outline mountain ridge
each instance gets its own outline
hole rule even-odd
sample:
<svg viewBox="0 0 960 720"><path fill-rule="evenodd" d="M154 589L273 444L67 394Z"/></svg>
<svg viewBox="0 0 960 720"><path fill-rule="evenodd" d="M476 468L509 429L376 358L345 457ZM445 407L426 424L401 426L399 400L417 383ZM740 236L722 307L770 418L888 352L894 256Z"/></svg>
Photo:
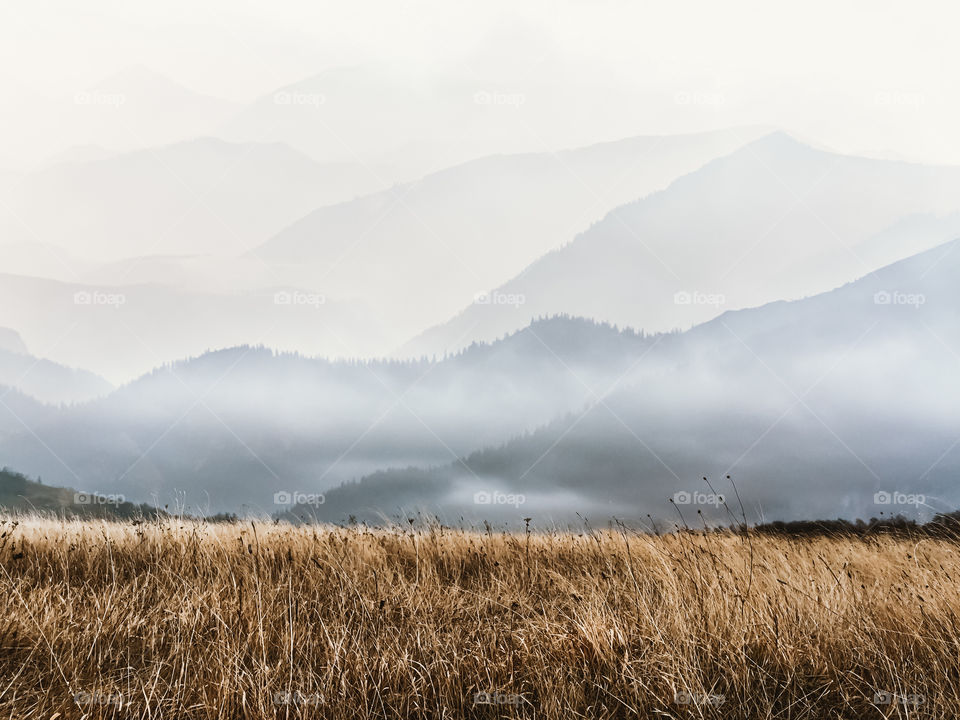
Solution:
<svg viewBox="0 0 960 720"><path fill-rule="evenodd" d="M546 254L495 290L502 295L526 297L526 304L515 313L494 305L466 305L449 320L412 339L397 351L397 355L429 353L434 343L448 344L463 334L486 340L523 324L531 315L560 312L601 319L654 332L694 326L719 314L721 308L754 306L781 297L802 297L829 289L889 262L921 251L943 241L944 233L958 228L956 193L960 193L960 167L937 167L837 155L809 148L783 133L772 133L675 180L668 188L609 211L605 218L562 247ZM902 231L896 252L882 233L908 217L914 218L914 232ZM937 220L932 224L922 219L933 212ZM677 302L682 295L693 296L690 302ZM879 235L875 252L870 241ZM715 298L721 302L696 302Z"/></svg>

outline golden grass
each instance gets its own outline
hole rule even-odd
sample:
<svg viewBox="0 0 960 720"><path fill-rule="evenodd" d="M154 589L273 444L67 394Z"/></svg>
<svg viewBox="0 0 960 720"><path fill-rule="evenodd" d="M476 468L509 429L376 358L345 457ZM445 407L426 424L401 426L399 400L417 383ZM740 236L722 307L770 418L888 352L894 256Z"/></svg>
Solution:
<svg viewBox="0 0 960 720"><path fill-rule="evenodd" d="M440 529L377 531L166 521L141 525L28 519L0 527L0 718L38 718L462 718L466 717L595 718L956 718L960 712L960 553L952 542L927 538L788 538L716 532L653 536L619 531L543 534L487 534Z"/></svg>

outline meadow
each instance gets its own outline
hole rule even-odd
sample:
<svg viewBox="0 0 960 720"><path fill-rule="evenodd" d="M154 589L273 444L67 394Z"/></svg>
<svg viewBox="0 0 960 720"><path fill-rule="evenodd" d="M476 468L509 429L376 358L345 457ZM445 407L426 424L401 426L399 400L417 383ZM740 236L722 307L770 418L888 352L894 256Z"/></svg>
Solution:
<svg viewBox="0 0 960 720"><path fill-rule="evenodd" d="M284 523L212 523L174 518L129 522L24 517L0 522L0 717L12 720L71 718L175 719L298 718L955 718L960 707L960 546L951 538L905 533L792 536L739 529L648 534L620 527L563 531L504 532L409 526L383 529L292 526Z"/></svg>

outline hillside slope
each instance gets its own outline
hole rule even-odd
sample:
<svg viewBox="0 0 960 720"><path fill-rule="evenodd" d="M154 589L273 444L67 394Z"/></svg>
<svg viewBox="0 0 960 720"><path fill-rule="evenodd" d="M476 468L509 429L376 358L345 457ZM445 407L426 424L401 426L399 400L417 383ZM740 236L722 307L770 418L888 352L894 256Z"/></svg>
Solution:
<svg viewBox="0 0 960 720"><path fill-rule="evenodd" d="M677 493L713 493L700 477L708 475L739 517L741 512L732 485L723 478L732 473L751 521L813 517L868 517L901 512L928 516L960 506L958 429L960 422L960 294L954 281L960 271L960 240L883 268L855 282L811 298L728 313L683 334L663 338L608 395L597 387L593 405L559 418L532 434L469 455L454 463L426 470L412 469L382 472L328 492L324 506L307 508L318 519L341 521L351 516L372 520L421 509L451 521L459 517L570 521L577 513L598 520L612 516L643 519L648 513L670 523L679 519L669 500ZM714 520L731 519L724 505L704 499L704 504L678 505L687 522L696 523L700 512ZM501 498L523 496L524 503L474 504L474 492Z"/></svg>
<svg viewBox="0 0 960 720"><path fill-rule="evenodd" d="M888 264L933 247L960 234L960 168L917 165L839 155L813 149L781 133L773 133L674 182L667 190L618 208L566 246L548 254L496 289L499 297L524 297L521 307L494 303L466 305L456 317L420 336L401 349L400 355L416 355L478 339L491 339L524 325L533 317L561 312L654 331L689 328L727 311L824 292Z"/></svg>

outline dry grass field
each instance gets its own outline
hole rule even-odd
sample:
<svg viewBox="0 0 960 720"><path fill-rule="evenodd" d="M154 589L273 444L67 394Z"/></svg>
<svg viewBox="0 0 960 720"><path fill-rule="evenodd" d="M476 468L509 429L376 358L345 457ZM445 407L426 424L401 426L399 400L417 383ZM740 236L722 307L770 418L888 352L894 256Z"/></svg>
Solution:
<svg viewBox="0 0 960 720"><path fill-rule="evenodd" d="M308 528L268 524L219 524L166 520L152 523L66 522L38 519L3 520L0 557L0 717L15 720L63 718L533 718L955 718L960 710L960 544L926 537L781 537L724 531L656 536L617 530L570 533L497 534L433 528L386 531Z"/></svg>

